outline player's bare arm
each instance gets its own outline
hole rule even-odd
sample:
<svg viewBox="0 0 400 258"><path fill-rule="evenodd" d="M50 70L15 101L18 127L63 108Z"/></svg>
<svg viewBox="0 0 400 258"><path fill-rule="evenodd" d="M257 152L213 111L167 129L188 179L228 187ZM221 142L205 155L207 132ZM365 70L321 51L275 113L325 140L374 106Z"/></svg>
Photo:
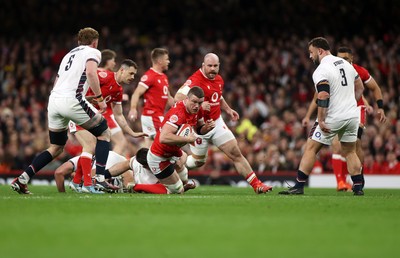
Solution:
<svg viewBox="0 0 400 258"><path fill-rule="evenodd" d="M112 103L112 110L116 121L121 128L124 133L128 134L133 137L136 138L146 136L148 135L142 132L135 132L131 129L126 120L123 114L122 105L120 104L116 104Z"/></svg>
<svg viewBox="0 0 400 258"><path fill-rule="evenodd" d="M129 112L128 117L130 120L135 121L138 117L137 106L139 102L140 97L147 91L147 88L142 84L144 83L139 82L139 83L131 97L131 107Z"/></svg>
<svg viewBox="0 0 400 258"><path fill-rule="evenodd" d="M362 82L362 81L358 75L357 78L355 80L355 97L357 101L360 99L364 90L364 86Z"/></svg>
<svg viewBox="0 0 400 258"><path fill-rule="evenodd" d="M381 90L374 78L371 77L371 78L365 85L368 89L372 91L373 95L378 107L378 109L377 113L379 117L379 121L383 124L386 120L385 111L384 113L383 104L383 98Z"/></svg>
<svg viewBox="0 0 400 258"><path fill-rule="evenodd" d="M172 96L168 90L168 99L166 107L166 109L168 109L173 106L175 102L173 97Z"/></svg>
<svg viewBox="0 0 400 258"><path fill-rule="evenodd" d="M175 134L178 130L179 129L167 123L162 127L160 134L160 141L162 144L173 145L180 145L188 143L193 143L196 139L195 135L193 133L188 136L189 137L182 137Z"/></svg>
<svg viewBox="0 0 400 258"><path fill-rule="evenodd" d="M302 121L302 125L303 127L307 127L309 124L311 116L315 111L317 108L317 103L316 105L317 97L317 93L315 93L313 98L308 107L307 112L305 116Z"/></svg>
<svg viewBox="0 0 400 258"><path fill-rule="evenodd" d="M230 108L230 107L224 99L222 96L220 100L221 108L221 109L225 111L231 118L232 121L237 121L239 118L239 114L234 110Z"/></svg>
<svg viewBox="0 0 400 258"><path fill-rule="evenodd" d="M316 87L318 92L317 97L318 117L318 123L321 128L322 131L326 132L330 132L330 130L326 125L325 121L327 113L327 110L329 106L330 90L329 82L325 80L320 82L319 82Z"/></svg>
<svg viewBox="0 0 400 258"><path fill-rule="evenodd" d="M107 106L102 96L102 92L101 92L99 79L97 73L97 69L98 65L96 61L89 60L86 64L86 71L87 81L89 86L92 90L95 96L94 101L98 104L100 113L104 113L106 109Z"/></svg>
<svg viewBox="0 0 400 258"><path fill-rule="evenodd" d="M187 85L182 85L175 95L174 100L176 102L186 99L188 91L190 90L190 87Z"/></svg>

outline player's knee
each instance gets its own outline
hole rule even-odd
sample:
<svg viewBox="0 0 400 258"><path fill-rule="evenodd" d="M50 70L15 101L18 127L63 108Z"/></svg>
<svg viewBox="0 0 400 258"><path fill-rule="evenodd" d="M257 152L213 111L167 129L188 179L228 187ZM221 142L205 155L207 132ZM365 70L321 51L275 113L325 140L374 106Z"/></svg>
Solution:
<svg viewBox="0 0 400 258"><path fill-rule="evenodd" d="M181 180L177 180L179 181L174 184L166 185L164 186L167 188L168 194L180 194L184 192L184 189L183 184Z"/></svg>
<svg viewBox="0 0 400 258"><path fill-rule="evenodd" d="M66 143L68 139L68 132L66 129L65 131L57 132L49 131L49 133L50 143L55 146L59 146L57 147L52 147L55 149L60 148L62 152L63 147Z"/></svg>
<svg viewBox="0 0 400 258"><path fill-rule="evenodd" d="M106 138L105 140L110 139L111 137L111 133L108 127L107 122L104 118L100 121L100 123L93 127L87 130L91 133L96 137L101 137L99 136Z"/></svg>
<svg viewBox="0 0 400 258"><path fill-rule="evenodd" d="M187 158L186 164L185 164L188 169L192 169L203 166L205 164L207 156L206 158L206 156L202 158L195 158L191 155L190 154Z"/></svg>

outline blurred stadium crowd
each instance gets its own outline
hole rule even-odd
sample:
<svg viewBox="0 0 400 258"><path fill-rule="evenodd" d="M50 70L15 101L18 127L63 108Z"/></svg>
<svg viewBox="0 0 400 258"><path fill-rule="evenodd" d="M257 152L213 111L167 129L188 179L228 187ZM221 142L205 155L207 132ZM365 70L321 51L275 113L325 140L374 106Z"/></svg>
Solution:
<svg viewBox="0 0 400 258"><path fill-rule="evenodd" d="M219 55L221 63L221 74L225 81L224 97L231 107L240 113L240 122L229 124L235 132L242 151L256 172L296 171L309 128L303 128L301 123L314 92L312 76L315 66L308 58L307 43L313 36L326 36L331 43L332 53L336 53L337 47L345 45L351 47L355 54L355 63L366 67L381 87L385 111L389 121L382 126L371 114L362 139L365 155L365 173L386 173L400 158L400 44L399 23L389 23L398 20L399 4L394 1L347 1L346 5L315 1L248 1L232 0L217 4L211 1L135 1L130 4L120 1L61 1L53 0L42 6L43 1L30 1L21 9L19 1L0 1L3 7L1 11L0 64L0 171L17 170L24 168L31 163L33 156L48 145L47 116L47 100L62 57L77 44L74 36L81 27L92 26L100 32L99 49L111 48L118 53L117 62L129 57L139 64L139 75L133 84L124 86L125 93L130 96L143 72L150 67L150 51L157 46L169 49L171 64L167 73L172 96L191 74L200 67L205 53L214 52ZM222 154L212 149L205 170L233 170L232 166ZM80 149L72 135L63 155L47 169L53 169L70 157L79 153ZM331 171L331 153L329 148L323 148L315 171ZM134 154L142 141L130 138L130 153ZM376 106L371 94L365 90L365 95L370 104ZM140 123L132 123L133 129L140 130ZM126 114L130 106L127 100L124 105Z"/></svg>

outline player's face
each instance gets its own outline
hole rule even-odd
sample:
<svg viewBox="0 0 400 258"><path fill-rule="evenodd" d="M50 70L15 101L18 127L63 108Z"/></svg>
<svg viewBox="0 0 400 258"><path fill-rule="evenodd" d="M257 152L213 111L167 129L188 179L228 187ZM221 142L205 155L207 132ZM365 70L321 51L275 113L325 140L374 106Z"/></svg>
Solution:
<svg viewBox="0 0 400 258"><path fill-rule="evenodd" d="M212 79L214 79L219 72L220 63L216 60L211 58L206 60L205 61L202 65L202 68L203 72L207 78Z"/></svg>
<svg viewBox="0 0 400 258"><path fill-rule="evenodd" d="M202 103L204 102L204 96L203 98L199 98L194 95L192 95L187 99L186 103L186 107L187 111L191 114L194 114L198 112Z"/></svg>
<svg viewBox="0 0 400 258"><path fill-rule="evenodd" d="M337 55L339 57L344 59L350 63L351 65L353 61L353 58L351 54L347 53L342 53L338 52Z"/></svg>
<svg viewBox="0 0 400 258"><path fill-rule="evenodd" d="M309 47L309 58L315 63L313 64L319 65L320 63L319 53L320 49L315 47L311 45Z"/></svg>
<svg viewBox="0 0 400 258"><path fill-rule="evenodd" d="M132 66L128 68L123 70L122 75L122 79L123 83L128 84L132 83L137 72L137 69Z"/></svg>
<svg viewBox="0 0 400 258"><path fill-rule="evenodd" d="M162 71L164 72L168 70L169 63L170 63L169 57L166 53L166 55L161 56L158 61L159 62L161 67L162 67Z"/></svg>

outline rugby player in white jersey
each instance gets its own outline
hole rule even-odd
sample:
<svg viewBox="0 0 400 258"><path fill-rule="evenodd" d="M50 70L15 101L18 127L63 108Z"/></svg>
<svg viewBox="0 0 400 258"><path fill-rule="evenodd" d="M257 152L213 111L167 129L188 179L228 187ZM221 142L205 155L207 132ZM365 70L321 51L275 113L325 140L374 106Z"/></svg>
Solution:
<svg viewBox="0 0 400 258"><path fill-rule="evenodd" d="M347 165L349 173L353 182L353 191L354 195L364 195L362 182L364 181L361 171L361 164L360 160L356 154L356 145L359 122L359 112L357 108L357 100L361 97L364 87L362 82L353 66L349 63L331 54L329 43L325 38L318 37L313 39L308 43L309 57L318 67L313 74L313 79L318 96L317 102L318 110L318 117L309 135L297 174L296 184L287 190L279 192L279 194L294 195L304 194L304 187L315 162L317 154L324 145L331 145L333 139L337 134L342 146L343 153L347 161Z"/></svg>
<svg viewBox="0 0 400 258"><path fill-rule="evenodd" d="M101 114L106 110L106 104L102 96L97 71L98 65L101 60L101 52L97 49L99 37L99 33L92 28L84 28L79 31L78 36L78 46L65 55L60 65L53 89L49 98L48 105L48 122L50 142L50 147L35 157L31 165L18 177L13 180L11 184L11 188L21 194L31 194L27 186L30 179L45 166L60 154L61 154L68 138L68 125L70 119L93 134L97 139L95 154L96 156L96 172L99 176L99 181L104 181L104 173L110 147L110 131L105 120ZM89 85L95 95L95 100L99 107L100 112L89 103L84 97ZM93 186L88 186L87 190L92 193L104 193L96 190Z"/></svg>

